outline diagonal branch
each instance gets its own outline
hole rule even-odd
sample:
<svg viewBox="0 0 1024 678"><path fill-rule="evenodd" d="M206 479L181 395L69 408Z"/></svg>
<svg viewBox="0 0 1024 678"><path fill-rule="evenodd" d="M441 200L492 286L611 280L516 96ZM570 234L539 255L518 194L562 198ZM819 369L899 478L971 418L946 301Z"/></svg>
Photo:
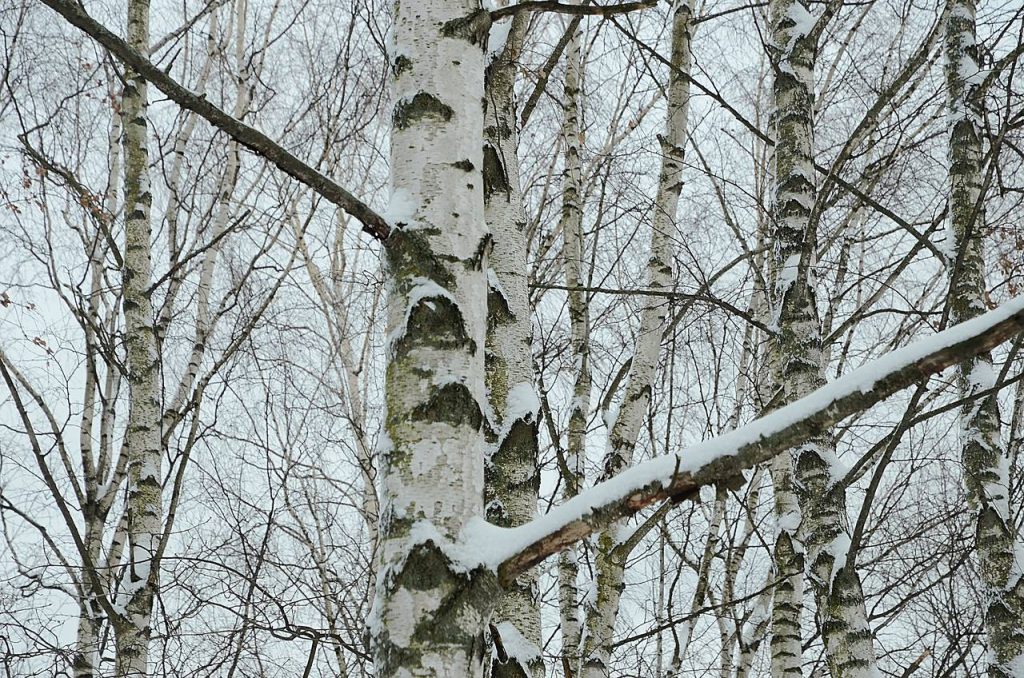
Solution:
<svg viewBox="0 0 1024 678"><path fill-rule="evenodd" d="M203 117L212 125L289 175L312 189L324 198L361 222L364 232L381 241L385 240L390 232L390 226L385 219L366 204L322 173L307 164L260 131L236 119L206 99L183 86L86 13L83 8L72 0L42 0L43 3L61 15L70 23L91 37L117 58L132 68L178 105Z"/></svg>
<svg viewBox="0 0 1024 678"><path fill-rule="evenodd" d="M526 1L493 10L490 13L491 20L496 21L524 11L543 11L554 12L579 16L600 16L604 17L651 8L657 5L658 0L643 0L610 5L577 4L579 5L563 3L556 0L526 0Z"/></svg>
<svg viewBox="0 0 1024 678"><path fill-rule="evenodd" d="M576 15L571 21L541 68L532 92L525 102L520 115L520 127L525 127L547 85L549 78L571 38L575 33L582 20L582 15ZM585 0L580 6L585 6L589 5L589 0Z"/></svg>
<svg viewBox="0 0 1024 678"><path fill-rule="evenodd" d="M109 229L109 224L113 222L114 217L103 206L100 198L79 181L72 172L60 166L45 155L39 150L32 146L25 134L19 134L18 138L30 160L40 168L59 177L70 191L77 197L80 205L86 209L101 232L112 256L119 268L123 265L123 260L119 249Z"/></svg>
<svg viewBox="0 0 1024 678"><path fill-rule="evenodd" d="M678 501L695 495L704 486L734 479L744 471L826 430L847 416L860 412L901 390L966 359L988 351L1024 330L1024 296L1017 298L984 315L890 353L855 370L791 404L735 430L676 453L649 460L595 486L531 522L517 528L503 529L477 520L467 527L465 538L484 564L495 568L503 585L513 581L518 575L553 554L618 520L662 500Z"/></svg>

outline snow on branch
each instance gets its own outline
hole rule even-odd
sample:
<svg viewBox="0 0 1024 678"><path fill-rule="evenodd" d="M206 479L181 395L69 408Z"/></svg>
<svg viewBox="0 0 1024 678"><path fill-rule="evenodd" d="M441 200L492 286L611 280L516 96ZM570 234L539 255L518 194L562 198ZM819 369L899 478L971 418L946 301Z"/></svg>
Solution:
<svg viewBox="0 0 1024 678"><path fill-rule="evenodd" d="M179 83L86 13L84 9L73 0L42 0L42 2L97 42L113 55L140 74L145 80L151 83L178 105L199 115L215 127L305 185L359 221L367 234L382 241L390 234L390 227L386 220L358 198L317 170L304 162L258 130L236 119L206 99L205 95L196 94Z"/></svg>
<svg viewBox="0 0 1024 678"><path fill-rule="evenodd" d="M676 453L649 460L589 489L537 519L517 528L499 528L479 519L466 526L461 552L497 571L501 582L506 586L520 574L555 553L623 517L629 516L659 501L693 497L703 485L735 481L741 472L821 433L844 418L872 406L891 395L965 359L983 353L1024 330L1024 295L986 314L888 354L853 371L793 403L744 426Z"/></svg>

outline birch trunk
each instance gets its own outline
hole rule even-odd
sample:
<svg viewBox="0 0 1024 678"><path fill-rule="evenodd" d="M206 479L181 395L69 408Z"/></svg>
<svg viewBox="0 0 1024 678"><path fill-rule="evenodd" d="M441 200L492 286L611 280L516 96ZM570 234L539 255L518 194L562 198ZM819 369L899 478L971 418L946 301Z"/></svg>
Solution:
<svg viewBox="0 0 1024 678"><path fill-rule="evenodd" d="M581 288L584 283L582 272L584 249L582 224L580 148L582 144L579 123L582 68L581 39L578 24L573 24L566 50L566 71L563 89L563 110L562 133L564 148L561 227L564 241L562 254L569 312L572 354L575 376L567 435L563 500L569 500L579 493L583 479L587 421L590 413L590 396L592 384L589 349L590 331L587 295ZM560 619L562 635L563 671L569 678L578 672L581 635L579 576L579 547L573 545L559 554L558 571Z"/></svg>
<svg viewBox="0 0 1024 678"><path fill-rule="evenodd" d="M775 678L802 675L801 663L802 655L800 621L803 605L803 555L799 550L796 532L799 520L799 510L793 487L792 461L783 454L774 458L770 464L770 470L774 491L774 508L776 516L776 529L773 554L776 583L773 591L770 647L771 655L771 675Z"/></svg>
<svg viewBox="0 0 1024 678"><path fill-rule="evenodd" d="M375 604L369 625L377 676L482 676L484 651L483 630L498 591L495 573L461 571L446 548L471 518L483 515L486 304L489 237L485 224L482 182L484 51L491 18L476 0L401 0L395 4L392 59L391 232L384 246L389 268L388 321L389 360L385 381L385 442L378 461L382 480L380 551Z"/></svg>
<svg viewBox="0 0 1024 678"><path fill-rule="evenodd" d="M98 232L89 249L91 283L87 306L88 322L83 323L86 349L86 370L79 440L86 500L82 507L83 543L88 555L88 563L96 566L101 563L104 526L109 510L102 489L108 470L102 448L98 459L93 439L98 392L102 395L98 366L103 360L95 328L110 325L105 321L100 303L103 292L103 261L108 251L104 240ZM74 678L94 678L99 655L101 636L105 617L99 599L109 595L109 588L96 585L96 580L105 581L103 576L93 578L83 571L79 584L82 594L72 667ZM116 214L121 176L121 118L116 112L112 117L108 141L110 167L104 199L105 215ZM99 411L101 437L109 417L113 417L113 389L109 387ZM111 369L107 374L108 385L114 373Z"/></svg>
<svg viewBox="0 0 1024 678"><path fill-rule="evenodd" d="M989 649L988 675L1001 678L1024 674L1024 580L1022 574L1024 551L1010 517L1008 498L1009 476L1008 454L1001 441L999 404L995 393L966 403L961 410L962 440L961 455L969 501L976 512L976 548L978 569L987 596L984 617ZM976 7L974 0L949 0L944 41L949 136L949 237L955 248L955 261L950 262L950 306L953 323L961 323L985 312L986 282L984 272L983 241L982 134L981 130L982 98L975 19ZM994 385L995 375L990 352L960 363L958 370L960 396L967 398Z"/></svg>
<svg viewBox="0 0 1024 678"><path fill-rule="evenodd" d="M815 286L817 236L810 217L817 197L813 163L814 141L814 73L816 54L815 21L803 0L774 0L770 6L773 55L775 62L773 129L775 141L773 218L775 241L775 274L774 305L778 329L770 360L782 404L791 403L823 385L825 368ZM786 578L776 594L773 646L773 675L800 674L798 561L805 560L816 602L829 669L835 678L877 676L871 631L868 627L860 581L853 562L846 561L849 544L845 490L835 486L835 448L828 434L813 439L776 459L772 466L779 526L776 548L777 574Z"/></svg>
<svg viewBox="0 0 1024 678"><path fill-rule="evenodd" d="M114 620L117 651L116 671L118 676L146 676L153 601L158 581L158 569L153 564L160 539L162 518L160 409L160 392L154 314L149 290L152 280L152 264L150 210L151 202L148 147L147 84L137 73L129 71L122 100L125 170L124 191L125 238L123 283L127 374L130 387L131 406L126 434L128 463L127 532L130 547L122 594L124 602L121 618ZM136 50L146 53L149 43L149 0L129 0L127 42Z"/></svg>
<svg viewBox="0 0 1024 678"><path fill-rule="evenodd" d="M489 523L506 527L520 526L536 517L540 475L537 467L539 402L534 385L532 355L532 309L529 301L526 226L519 170L514 90L516 64L526 28L525 15L519 14L507 21L512 26L494 26L492 39L508 28L505 45L488 45L491 52L497 51L486 71L483 163L484 215L494 241L490 257L486 354L486 375L490 409L488 428L489 463L486 469L486 516ZM494 638L490 674L496 678L543 677L544 671L536 570L531 570L519 576L505 592L492 621Z"/></svg>
<svg viewBox="0 0 1024 678"><path fill-rule="evenodd" d="M660 137L662 159L655 208L647 273L649 287L653 289L670 289L673 284L674 243L678 241L677 210L682 184L682 175L689 100L691 9L689 2L679 1L672 16L671 61L664 137ZM603 479L612 478L631 464L639 432L650 402L669 305L668 298L650 295L642 311L639 333L622 402L611 428ZM624 570L628 552L617 538L621 525L614 525L599 535L596 568L597 599L587 616L581 674L587 678L601 678L609 675L614 631L624 584Z"/></svg>
<svg viewBox="0 0 1024 678"><path fill-rule="evenodd" d="M103 625L103 613L96 600L98 596L106 595L104 591L96 591L95 587L90 581L90 577L83 572L80 584L83 599L79 601L79 615L76 633L75 653L72 659L72 667L74 678L93 678L96 674L97 660L99 656L101 632ZM85 523L83 542L89 554L90 563L99 563L102 543L102 524L97 525L98 521L91 515L84 515Z"/></svg>

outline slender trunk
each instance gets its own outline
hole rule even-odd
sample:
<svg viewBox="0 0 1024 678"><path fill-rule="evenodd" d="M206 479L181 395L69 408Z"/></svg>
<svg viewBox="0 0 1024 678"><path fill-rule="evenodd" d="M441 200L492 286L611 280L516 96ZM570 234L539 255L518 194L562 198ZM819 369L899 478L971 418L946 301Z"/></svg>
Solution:
<svg viewBox="0 0 1024 678"><path fill-rule="evenodd" d="M91 562L97 568L101 562L103 531L107 510L102 504L101 489L106 471L102 453L92 441L96 416L96 396L100 388L98 366L103 355L98 345L95 328L104 326L100 302L103 291L103 262L108 250L105 241L98 232L89 247L91 285L88 300L88 323L84 326L87 351L85 383L79 440L87 502L82 508L84 527L83 541ZM83 573L80 584L83 596L79 603L80 614L77 629L75 651L72 661L74 678L91 678L95 675L104 616L96 597L109 594L109 590L96 590L92 577ZM110 168L104 201L104 212L109 215L116 213L121 157L121 117L114 113L108 137L108 149ZM106 410L101 406L99 413L101 427L106 418ZM96 579L105 579L98 571ZM97 464L97 450L101 453Z"/></svg>
<svg viewBox="0 0 1024 678"><path fill-rule="evenodd" d="M74 678L92 678L96 675L95 670L101 626L101 622L98 618L90 600L86 599L80 607L76 639L75 651L72 661Z"/></svg>
<svg viewBox="0 0 1024 678"><path fill-rule="evenodd" d="M567 435L565 467L563 471L563 499L567 501L579 493L583 480L583 460L585 456L586 430L590 409L591 376L589 346L590 338L589 311L586 293L579 288L584 284L582 272L584 253L582 222L580 148L582 144L579 125L582 64L580 31L577 24L572 24L571 35L566 48L566 71L563 90L563 109L562 134L564 146L564 163L562 179L562 209L560 229L564 238L562 255L569 310L571 346L575 376ZM579 547L574 545L559 554L558 571L560 616L562 639L563 672L569 678L578 672L581 635L579 577Z"/></svg>
<svg viewBox="0 0 1024 678"><path fill-rule="evenodd" d="M455 541L466 522L483 514L486 304L489 237L485 223L482 168L484 52L490 19L477 0L399 0L395 6L392 61L391 205L389 212L392 230L384 246L389 267L388 356L385 383L386 415L379 469L382 479L380 550L375 604L369 624L377 676L482 676L484 651L483 630L498 593L496 574L481 569L466 573L453 559L447 545Z"/></svg>
<svg viewBox="0 0 1024 678"><path fill-rule="evenodd" d="M132 406L126 433L128 465L127 532L130 545L128 566L123 585L123 614L115 622L118 676L147 676L148 646L151 634L152 608L158 580L158 568L153 565L161 533L162 511L160 426L161 419L158 363L153 308L149 293L152 277L150 206L151 202L148 149L147 90L145 80L129 70L124 90L122 105L124 136L125 179L124 188L125 237L123 282L126 359ZM129 0L127 38L133 48L145 54L149 44L149 0Z"/></svg>
<svg viewBox="0 0 1024 678"><path fill-rule="evenodd" d="M775 137L773 221L775 248L775 283L773 308L779 331L772 348L773 377L785 404L802 397L824 384L824 359L815 288L817 236L810 217L817 197L814 170L814 72L817 48L812 17L804 0L775 0L769 5L775 63L773 128ZM832 437L826 433L791 451L791 457L780 456L773 465L779 526L776 557L779 573L792 585L780 584L780 594L791 593L778 612L776 621L781 621L788 647L778 653L777 675L799 673L798 584L795 564L803 559L816 600L829 669L835 678L877 675L871 632L867 622L860 580L853 562L846 562L849 540L844 488L835 488L835 449Z"/></svg>
<svg viewBox="0 0 1024 678"><path fill-rule="evenodd" d="M767 591L756 598L752 611L745 624L737 630L737 643L740 647L734 674L736 678L745 678L750 674L761 643L771 621L771 613L770 608L771 592Z"/></svg>
<svg viewBox="0 0 1024 678"><path fill-rule="evenodd" d="M1008 503L1009 469L1007 452L1000 438L1000 414L996 393L966 403L961 410L962 440L961 455L969 501L976 512L976 549L978 569L986 594L985 624L989 648L989 676L998 677L1019 676L1024 667L1024 578L1022 574L1024 551L1012 523ZM954 324L974 318L985 311L986 280L984 274L982 168L983 145L981 128L982 101L975 20L975 0L949 0L944 41L949 133L949 236L955 247L955 261L950 262L950 307ZM994 385L995 375L990 352L960 363L958 370L960 395L965 398Z"/></svg>
<svg viewBox="0 0 1024 678"><path fill-rule="evenodd" d="M776 516L776 528L773 553L776 582L772 599L771 674L773 678L802 675L801 663L802 655L800 621L803 604L803 557L797 546L796 532L799 522L799 510L792 484L793 475L791 458L779 454L769 465L774 491L774 508Z"/></svg>
<svg viewBox="0 0 1024 678"><path fill-rule="evenodd" d="M532 347L532 316L528 290L526 225L517 156L518 144L514 97L515 69L526 26L525 15L521 14L492 28L492 41L505 29L509 30L504 45L489 44L492 60L486 71L483 168L485 218L493 238L488 275L488 327L486 347L486 375L490 409L487 438L490 461L486 470L486 515L488 522L505 527L520 526L536 517L540 478L537 466L539 402L533 380ZM491 675L496 678L543 677L544 671L536 570L532 570L520 576L505 592L492 621L496 637L492 652Z"/></svg>
<svg viewBox="0 0 1024 678"><path fill-rule="evenodd" d="M164 415L164 435L169 436L180 419L181 414L193 392L198 373L207 349L207 341L212 330L210 302L214 274L224 233L229 224L232 198L237 181L240 163L240 146L236 140L230 139L227 144L226 161L220 183L217 202L209 238L210 243L203 255L198 281L198 287L194 301L195 311L195 326L190 357L172 400ZM245 56L246 36L247 0L238 0L235 4L235 52L234 56L236 88L232 116L241 121L249 111L249 80ZM165 332L175 307L172 299L163 307L169 316L158 323L159 331ZM214 55L210 52L207 62L212 61ZM178 140L188 140L184 134ZM194 118L190 118L186 124L191 123ZM175 156L176 163L180 156Z"/></svg>
<svg viewBox="0 0 1024 678"><path fill-rule="evenodd" d="M662 159L654 215L647 275L649 287L656 289L670 289L674 283L673 265L674 245L678 241L677 208L682 185L682 175L688 113L691 28L691 8L689 2L679 1L672 17L671 61L664 137L660 137ZM640 329L623 398L609 435L609 448L602 479L612 478L631 464L639 432L650 402L669 305L667 298L652 295L647 297L641 316ZM596 563L597 596L595 605L588 611L581 672L587 678L601 678L609 675L614 631L624 584L625 562L629 554L618 541L619 525L614 525L599 535Z"/></svg>
<svg viewBox="0 0 1024 678"><path fill-rule="evenodd" d="M802 675L801 661L802 655L800 621L803 604L803 555L797 534L800 523L800 509L793 485L793 459L786 454L775 457L769 464L773 488L776 525L773 554L776 583L773 594L771 652L771 673L774 678ZM805 63L798 79L792 63L792 45L800 39L789 36L794 23L787 19L791 7L807 12L807 8L796 0L777 0L771 7L772 38L777 54L773 55L774 80L773 85L774 105L770 123L776 143L772 157L777 200L786 179L787 165L795 168L793 181L803 181L804 204L794 201L795 205L808 212L813 203L813 175L802 176L795 166L796 161L810 162L811 140L796 135L811 135L809 115L813 105L813 74ZM783 339L777 338L769 349L768 363L774 385L782 384ZM788 102L803 117L796 119L805 128L796 130L787 137L780 123L787 119L785 107ZM777 262L773 262L772 277L778 279L796 276L796 265L790 270L780 270ZM781 299L775 298L773 302L773 321L779 321ZM775 241L781 241L783 236L778 227L785 221L776 221ZM799 244L805 220L796 227L798 232L794 240ZM774 203L773 221L784 206ZM784 283L777 281L775 293L777 298ZM794 106L796 95L808 100ZM797 90L791 94L787 89Z"/></svg>
<svg viewBox="0 0 1024 678"><path fill-rule="evenodd" d="M697 612L704 606L710 592L710 579L712 562L717 557L720 545L726 506L726 488L722 486L716 489L716 496L709 522L708 534L696 573L697 577L693 596L688 613L689 620L684 623L680 633L681 639L679 653L679 662L684 659L692 640Z"/></svg>
<svg viewBox="0 0 1024 678"><path fill-rule="evenodd" d="M356 461L359 467L362 485L361 516L367 531L366 542L370 545L371 562L378 545L379 508L376 487L376 472L372 446L367 440L366 417L363 394L360 389L359 376L361 363L350 340L348 319L352 311L347 302L347 290L344 282L344 255L343 247L344 219L338 214L331 268L328 273L332 284L328 286L327 279L310 254L306 241L304 224L296 217L294 204L289 218L296 241L312 285L321 303L321 310L325 316L327 333L335 356L334 368L341 383L337 394L344 400L348 419L356 440Z"/></svg>
<svg viewBox="0 0 1024 678"><path fill-rule="evenodd" d="M91 577L83 573L80 585L83 597L79 604L79 616L77 628L75 649L72 664L74 678L92 678L97 675L96 669L100 646L100 638L103 626L103 614L97 599L97 595L106 595L105 591L97 592ZM84 543L89 555L89 562L97 566L101 563L102 537L102 524L90 515L85 517Z"/></svg>

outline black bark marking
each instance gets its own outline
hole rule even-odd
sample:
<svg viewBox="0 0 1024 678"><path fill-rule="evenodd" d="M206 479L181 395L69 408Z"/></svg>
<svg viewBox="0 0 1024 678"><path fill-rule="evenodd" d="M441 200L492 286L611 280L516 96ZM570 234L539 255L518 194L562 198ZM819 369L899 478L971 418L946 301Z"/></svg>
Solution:
<svg viewBox="0 0 1024 678"><path fill-rule="evenodd" d="M451 120L454 115L453 109L431 94L421 91L415 94L411 99L404 99L395 104L393 114L393 126L397 129L406 129L418 122L425 119L432 119L447 122Z"/></svg>

